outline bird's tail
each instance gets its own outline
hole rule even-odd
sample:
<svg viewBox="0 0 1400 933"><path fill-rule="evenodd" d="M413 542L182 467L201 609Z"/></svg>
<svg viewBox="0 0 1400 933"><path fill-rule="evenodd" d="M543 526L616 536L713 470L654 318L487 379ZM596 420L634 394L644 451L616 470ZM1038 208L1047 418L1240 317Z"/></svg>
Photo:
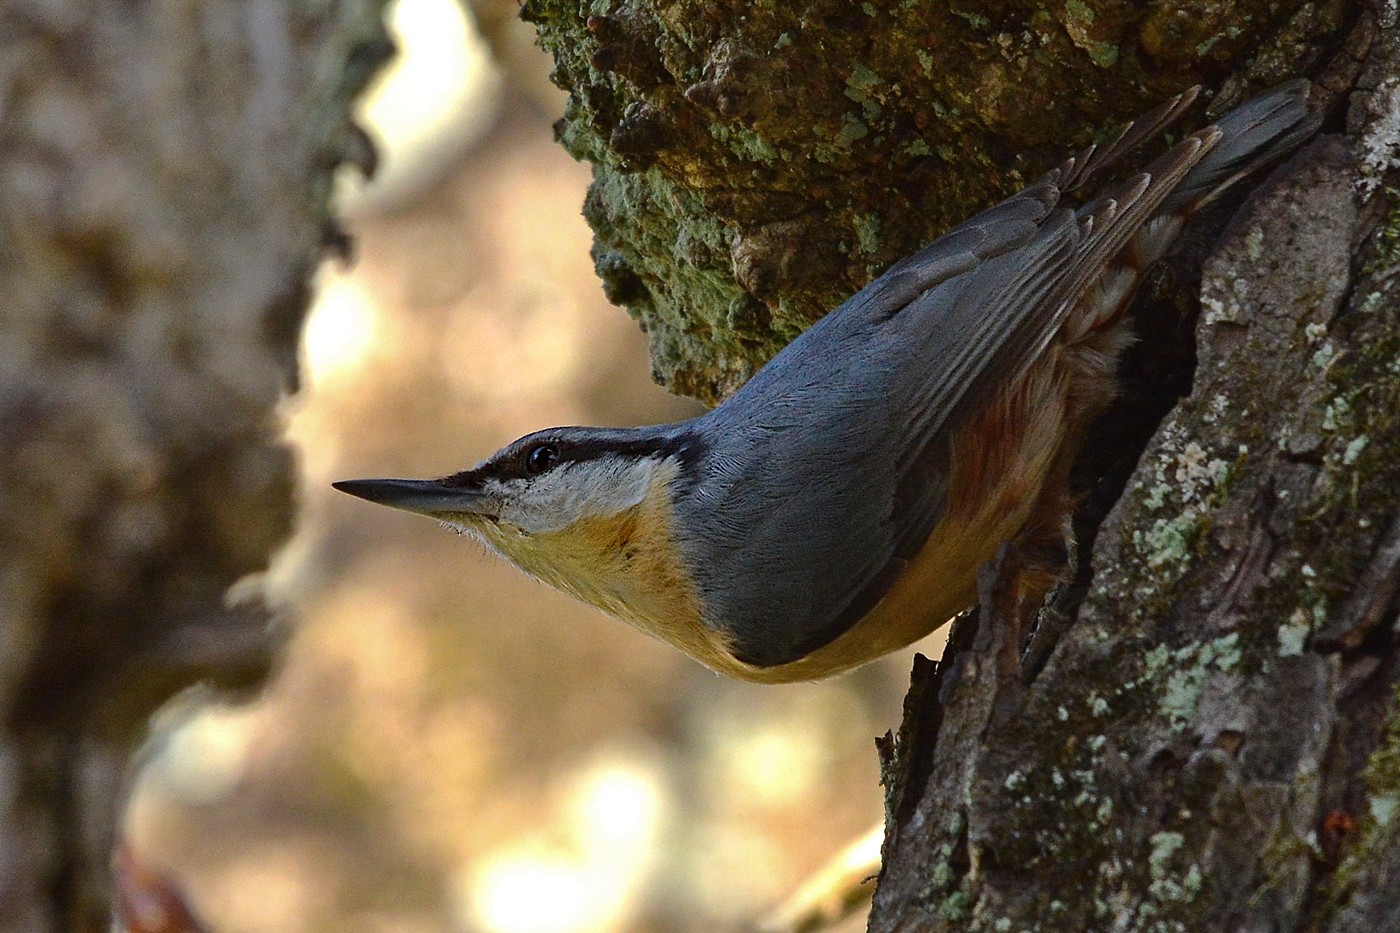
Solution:
<svg viewBox="0 0 1400 933"><path fill-rule="evenodd" d="M1080 263L1081 284L1073 284L1067 293L1077 296L1062 333L1066 345L1080 349L1087 372L1096 368L1103 382L1095 391L1106 396L1113 361L1130 335L1120 324L1145 270L1166 254L1191 216L1236 181L1293 152L1320 127L1322 115L1308 103L1312 86L1305 78L1279 85L1229 112L1216 123L1188 136L1139 173L1079 209L1076 216L1088 235ZM1140 123L1159 128L1190 102L1191 92L1165 104Z"/></svg>
<svg viewBox="0 0 1400 933"><path fill-rule="evenodd" d="M1200 209L1235 182L1258 169L1291 153L1316 132L1322 120L1322 114L1308 104L1312 84L1307 79L1297 79L1277 86L1229 111L1213 126L1221 132L1220 140L1194 166L1162 204L1161 213L1188 215Z"/></svg>

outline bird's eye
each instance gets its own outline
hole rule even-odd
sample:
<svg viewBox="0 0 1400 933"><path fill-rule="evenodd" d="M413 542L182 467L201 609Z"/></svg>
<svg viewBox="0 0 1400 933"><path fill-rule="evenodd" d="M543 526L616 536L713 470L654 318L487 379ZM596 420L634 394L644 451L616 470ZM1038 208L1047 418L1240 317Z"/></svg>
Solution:
<svg viewBox="0 0 1400 933"><path fill-rule="evenodd" d="M527 472L532 475L540 474L557 462L559 455L558 449L554 444L537 444L529 449L525 456L524 462Z"/></svg>

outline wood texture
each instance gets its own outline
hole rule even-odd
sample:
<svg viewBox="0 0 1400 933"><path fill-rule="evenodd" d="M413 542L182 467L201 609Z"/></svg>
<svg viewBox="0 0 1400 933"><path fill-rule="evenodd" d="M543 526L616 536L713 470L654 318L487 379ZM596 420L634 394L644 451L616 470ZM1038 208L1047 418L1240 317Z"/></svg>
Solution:
<svg viewBox="0 0 1400 933"><path fill-rule="evenodd" d="M1075 471L1086 500L1079 519L1081 572L1044 614L1028 650L1008 634L1017 553L1005 552L980 575L980 610L958 623L945 661L917 667L900 736L884 741L890 824L870 929L1024 931L1375 930L1400 928L1400 900L1388 884L1400 859L1400 727L1393 707L1400 538L1400 215L1391 190L1400 142L1400 67L1393 9L1295 4L1264 23L1247 4L1068 5L1052 13L1008 3L962 14L949 3L842 17L822 4L710 17L684 4L620 3L590 17L538 0L527 5L572 97L561 139L596 168L587 214L598 235L595 260L609 290L650 328L658 375L678 392L721 398L796 331L878 269L1111 120L1196 80L1225 90L1211 108L1229 106L1242 85L1307 72L1338 98L1327 132L1258 190L1213 245L1241 195L1189 232L1179 257L1147 289L1123 401L1098 428ZM789 126L772 103L777 88L804 103ZM1012 85L1034 106L998 108Z"/></svg>
<svg viewBox="0 0 1400 933"><path fill-rule="evenodd" d="M730 394L796 334L897 259L1031 180L1115 122L1129 119L1197 82L1237 99L1245 80L1260 88L1318 64L1355 11L1347 0L1320 3L1195 0L1126 4L1113 0L881 3L816 0L796 4L673 0L620 0L581 8L566 0L529 0L523 8L557 63L553 78L571 97L557 133L570 152L594 165L594 181L584 212L596 233L594 261L611 299L627 307L650 333L655 373L673 391L713 402Z"/></svg>
<svg viewBox="0 0 1400 933"><path fill-rule="evenodd" d="M123 773L151 712L171 694L198 681L253 685L264 675L276 636L258 605L228 607L224 592L240 577L261 570L291 526L294 480L291 458L278 439L274 407L296 380L296 344L310 276L326 236L331 172L357 144L348 116L351 97L388 53L376 2L77 3L9 0L0 6L0 346L0 798L0 927L11 932L107 929L107 874Z"/></svg>
<svg viewBox="0 0 1400 933"><path fill-rule="evenodd" d="M1383 879L1396 854L1394 831L1397 535L1400 531L1400 307L1393 292L1396 208L1356 158L1388 132L1396 101L1385 84L1353 99L1351 134L1317 140L1252 197L1205 264L1194 388L1160 427L1098 537L1088 589L1043 669L1025 672L997 601L1008 576L988 570L981 604L936 675L922 674L901 742L886 744L894 788L886 866L876 897L871 930L1380 930L1400 927L1400 901ZM1393 36L1385 35L1366 82L1393 75Z"/></svg>

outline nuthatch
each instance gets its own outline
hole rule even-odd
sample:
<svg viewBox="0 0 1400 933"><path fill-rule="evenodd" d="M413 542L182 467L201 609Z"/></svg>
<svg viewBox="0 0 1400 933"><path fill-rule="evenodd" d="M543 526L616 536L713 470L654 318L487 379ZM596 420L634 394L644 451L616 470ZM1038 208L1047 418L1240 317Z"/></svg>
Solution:
<svg viewBox="0 0 1400 933"><path fill-rule="evenodd" d="M1070 507L1068 472L1089 423L1113 397L1116 357L1131 339L1125 310L1146 267L1163 255L1189 215L1235 180L1298 147L1321 123L1307 102L1311 85L1299 79L1247 102L1077 210L1061 204L1062 194L1176 118L1197 95L1189 90L1128 127L1114 142L1083 152L1020 193L969 220L895 265L793 341L724 404L687 422L630 429L561 427L524 436L474 468L437 480L352 480L334 486L370 501L433 517L478 538L528 573L679 647L714 670L759 683L815 679L853 668L920 639L974 602L976 573L1005 544L1064 549ZM1052 573L1030 595L1043 598Z"/></svg>

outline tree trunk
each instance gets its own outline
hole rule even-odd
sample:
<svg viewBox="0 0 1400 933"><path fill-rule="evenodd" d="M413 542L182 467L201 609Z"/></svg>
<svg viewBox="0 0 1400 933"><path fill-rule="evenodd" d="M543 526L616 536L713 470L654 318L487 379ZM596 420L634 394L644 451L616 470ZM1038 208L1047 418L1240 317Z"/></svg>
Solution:
<svg viewBox="0 0 1400 933"><path fill-rule="evenodd" d="M152 1L117 4L5 0L0 9L0 326L0 711L0 927L7 931L106 930L106 881L123 772L148 717L165 698L197 681L254 685L265 675L274 636L260 605L227 606L224 593L239 578L262 569L292 521L293 463L278 437L274 408L296 379L296 342L313 267L325 237L331 173L358 145L348 117L350 100L388 50L375 0L336 4L290 0L189 4Z"/></svg>
<svg viewBox="0 0 1400 933"><path fill-rule="evenodd" d="M1400 930L1400 896L1388 888L1400 847L1400 723L1393 708L1400 539L1400 213L1388 185L1400 142L1400 45L1393 11L1326 4L1120 3L860 5L594 4L592 16L555 0L526 3L572 99L559 136L596 165L586 212L597 233L596 262L607 289L651 330L656 373L672 388L712 400L728 394L790 337L889 263L1087 141L1095 130L1195 81L1221 90L1212 112L1290 74L1309 73L1339 101L1327 131L1240 206L1243 191L1187 234L1181 256L1156 274L1138 311L1144 341L1124 360L1124 398L1099 425L1077 469L1079 572L1047 605L1029 647L1010 642L1002 605L1017 554L1008 550L980 575L981 606L958 621L944 659L917 666L900 737L883 742L889 820L872 930Z"/></svg>
<svg viewBox="0 0 1400 933"><path fill-rule="evenodd" d="M1321 138L1272 179L1234 219L1205 265L1193 390L1163 421L1098 535L1083 594L1065 593L1063 633L1043 668L1027 670L1005 635L996 567L984 572L979 610L957 624L954 652L916 678L901 741L886 744L891 822L871 930L1400 930L1400 899L1391 882L1400 847L1392 818L1400 789L1400 733L1391 703L1397 676L1395 599L1400 578L1400 317L1394 287L1400 217L1372 174L1394 153L1395 84L1400 48L1387 34L1352 102L1351 136Z"/></svg>
<svg viewBox="0 0 1400 933"><path fill-rule="evenodd" d="M1026 670L998 612L1000 576L984 572L980 611L957 623L955 646L933 670L920 671L901 740L887 745L892 821L871 929L1400 930L1400 896L1381 881L1397 856L1389 814L1397 791L1390 709L1397 670L1392 626L1400 555L1400 306L1390 292L1396 216L1361 216L1355 160L1345 140L1328 136L1306 150L1238 215L1205 267L1197 369L1192 392L1164 421L1098 536L1085 594L1042 669ZM1390 102L1361 94L1358 111L1364 121L1390 113Z"/></svg>
<svg viewBox="0 0 1400 933"><path fill-rule="evenodd" d="M730 393L791 338L885 267L961 219L1027 183L1101 130L1196 82L1223 89L1225 99L1237 100L1246 81L1255 89L1316 65L1334 49L1356 15L1346 0L1310 3L1269 0L1162 0L1140 7L1113 0L887 3L816 0L794 4L723 0L609 0L582 8L569 0L527 0L523 10L556 60L555 79L571 96L557 135L570 152L593 163L596 177L584 210L596 233L595 264L611 299L627 307L651 333L656 376L675 391L713 401Z"/></svg>

